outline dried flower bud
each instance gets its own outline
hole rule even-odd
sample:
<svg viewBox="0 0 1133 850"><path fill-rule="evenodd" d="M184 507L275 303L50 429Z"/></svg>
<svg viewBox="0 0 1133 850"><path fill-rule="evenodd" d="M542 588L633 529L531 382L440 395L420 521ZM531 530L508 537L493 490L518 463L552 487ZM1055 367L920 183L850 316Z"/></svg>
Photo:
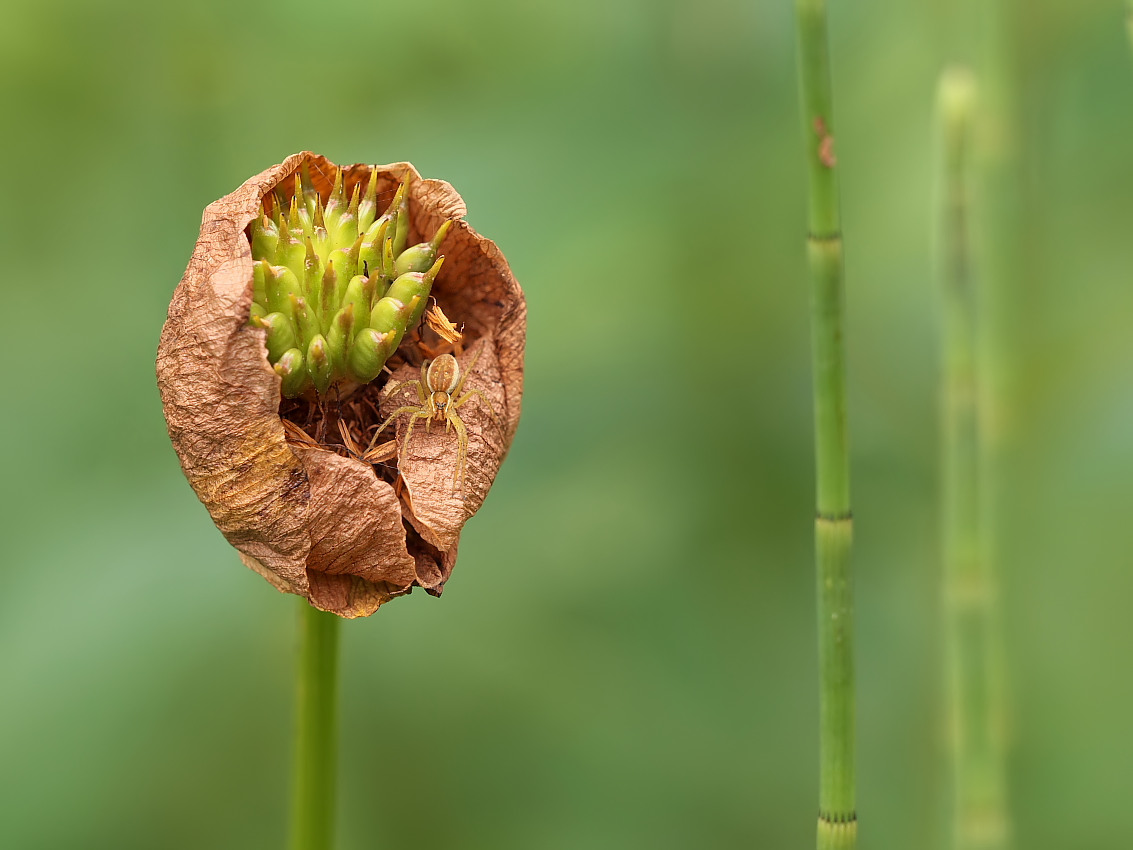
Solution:
<svg viewBox="0 0 1133 850"><path fill-rule="evenodd" d="M438 596L454 565L461 526L480 506L513 439L520 413L526 310L522 292L499 249L464 223L465 204L447 182L422 179L409 163L339 168L316 154L301 153L262 173L206 209L194 254L173 298L158 350L157 371L169 432L189 482L245 563L281 590L305 596L317 607L347 617L371 615L383 602L419 586ZM455 353L466 403L438 391L442 407L424 408L410 384L421 380L423 359ZM433 299L464 328L463 346L429 325L413 330ZM429 415L457 417L460 427L423 427ZM391 428L382 432L386 419L396 420L396 462Z"/></svg>

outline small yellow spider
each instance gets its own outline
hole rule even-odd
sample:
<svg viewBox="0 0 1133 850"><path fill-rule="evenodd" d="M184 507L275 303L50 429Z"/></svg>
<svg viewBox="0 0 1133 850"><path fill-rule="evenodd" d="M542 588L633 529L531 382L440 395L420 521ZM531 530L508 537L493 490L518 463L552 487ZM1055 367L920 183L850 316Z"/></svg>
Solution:
<svg viewBox="0 0 1133 850"><path fill-rule="evenodd" d="M388 396L403 387L413 385L417 387L420 404L403 406L396 409L378 429L373 440L395 419L403 413L411 412L403 445L407 447L416 421L424 418L428 431L433 420L444 420L446 433L451 425L456 432L458 441L458 459L453 478L454 493L463 479L467 460L468 437L466 428L456 409L476 395L486 406L494 422L499 426L499 420L491 403L479 390L472 389L460 396L465 381L482 352L482 347L473 358L467 372L463 373L455 356L446 353L422 364L420 380L399 381L388 385L382 394Z"/></svg>

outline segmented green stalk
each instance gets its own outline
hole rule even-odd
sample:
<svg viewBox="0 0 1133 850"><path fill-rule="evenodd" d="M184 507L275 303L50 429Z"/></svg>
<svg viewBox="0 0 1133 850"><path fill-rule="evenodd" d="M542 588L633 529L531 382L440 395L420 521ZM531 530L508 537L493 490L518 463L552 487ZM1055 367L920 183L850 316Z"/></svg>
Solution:
<svg viewBox="0 0 1133 850"><path fill-rule="evenodd" d="M339 619L336 615L318 610L303 599L301 605L300 645L292 810L291 850L329 850L334 844L337 759L337 659Z"/></svg>
<svg viewBox="0 0 1133 850"><path fill-rule="evenodd" d="M856 846L857 824L855 805L855 716L852 583L849 560L852 536L843 337L844 286L839 200L834 142L825 0L796 0L800 91L810 189L808 251L812 292L812 331L817 507L815 536L816 546L820 705L820 775L817 847L821 850L847 850Z"/></svg>
<svg viewBox="0 0 1133 850"><path fill-rule="evenodd" d="M938 98L938 119L941 143L937 269L943 301L943 387L942 410L943 483L942 504L944 591L952 787L952 846L958 850L1001 850L1009 843L1005 801L1004 746L997 639L996 586L983 531L985 494L981 474L980 378L977 353L977 292L970 231L974 85L969 73L954 69L942 76Z"/></svg>
<svg viewBox="0 0 1133 850"><path fill-rule="evenodd" d="M266 330L267 357L280 378L282 395L295 398L312 387L322 395L335 381L369 382L378 376L384 364L425 311L431 286L444 260L437 253L452 222L443 223L432 240L406 248L410 222L405 183L401 185L385 213L377 217L377 171L373 172L364 193L358 183L348 199L340 170L325 204L313 186L305 168L295 176L291 198L277 194L270 215L264 213L250 226L255 290L249 322Z"/></svg>

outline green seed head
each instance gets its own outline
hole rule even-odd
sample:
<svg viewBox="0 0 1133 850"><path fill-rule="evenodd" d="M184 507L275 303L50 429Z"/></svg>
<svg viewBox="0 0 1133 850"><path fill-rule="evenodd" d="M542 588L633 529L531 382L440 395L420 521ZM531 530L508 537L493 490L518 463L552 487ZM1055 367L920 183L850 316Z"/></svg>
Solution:
<svg viewBox="0 0 1133 850"><path fill-rule="evenodd" d="M438 251L452 222L443 223L431 240L407 248L410 219L407 187L404 181L386 205L378 195L377 171L366 182L347 187L343 171L337 172L327 198L319 196L305 165L294 178L275 190L270 210L263 209L248 231L253 261L253 301L248 322L264 330L268 359L281 380L281 394L290 398L312 391L323 395L336 383L366 383L376 378L407 332L419 322L442 259Z"/></svg>

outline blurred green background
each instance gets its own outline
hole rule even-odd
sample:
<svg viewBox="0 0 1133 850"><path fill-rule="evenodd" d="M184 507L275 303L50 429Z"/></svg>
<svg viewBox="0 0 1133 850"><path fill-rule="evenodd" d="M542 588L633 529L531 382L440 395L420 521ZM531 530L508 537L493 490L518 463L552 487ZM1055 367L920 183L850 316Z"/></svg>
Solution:
<svg viewBox="0 0 1133 850"><path fill-rule="evenodd" d="M203 206L293 151L312 148L339 162L408 160L462 192L474 227L500 244L529 297L528 383L520 432L491 496L463 537L460 563L441 601L417 593L343 629L341 848L788 848L812 846L817 770L811 432L803 174L791 4L726 0L519 2L142 3L6 0L0 7L4 397L0 448L0 846L15 848L239 848L284 846L297 605L240 565L183 479L162 422L152 362L169 298L190 256ZM1117 847L1128 841L1133 565L1131 506L1133 404L1132 61L1119 3L1039 1L1014 14L1023 208L1003 550L1004 617L1013 703L1011 790L1020 848ZM945 62L975 55L961 3L833 3L832 31L849 284L848 326L859 618L859 807L865 848L941 847L944 805L937 503L937 298L931 274L932 100Z"/></svg>

